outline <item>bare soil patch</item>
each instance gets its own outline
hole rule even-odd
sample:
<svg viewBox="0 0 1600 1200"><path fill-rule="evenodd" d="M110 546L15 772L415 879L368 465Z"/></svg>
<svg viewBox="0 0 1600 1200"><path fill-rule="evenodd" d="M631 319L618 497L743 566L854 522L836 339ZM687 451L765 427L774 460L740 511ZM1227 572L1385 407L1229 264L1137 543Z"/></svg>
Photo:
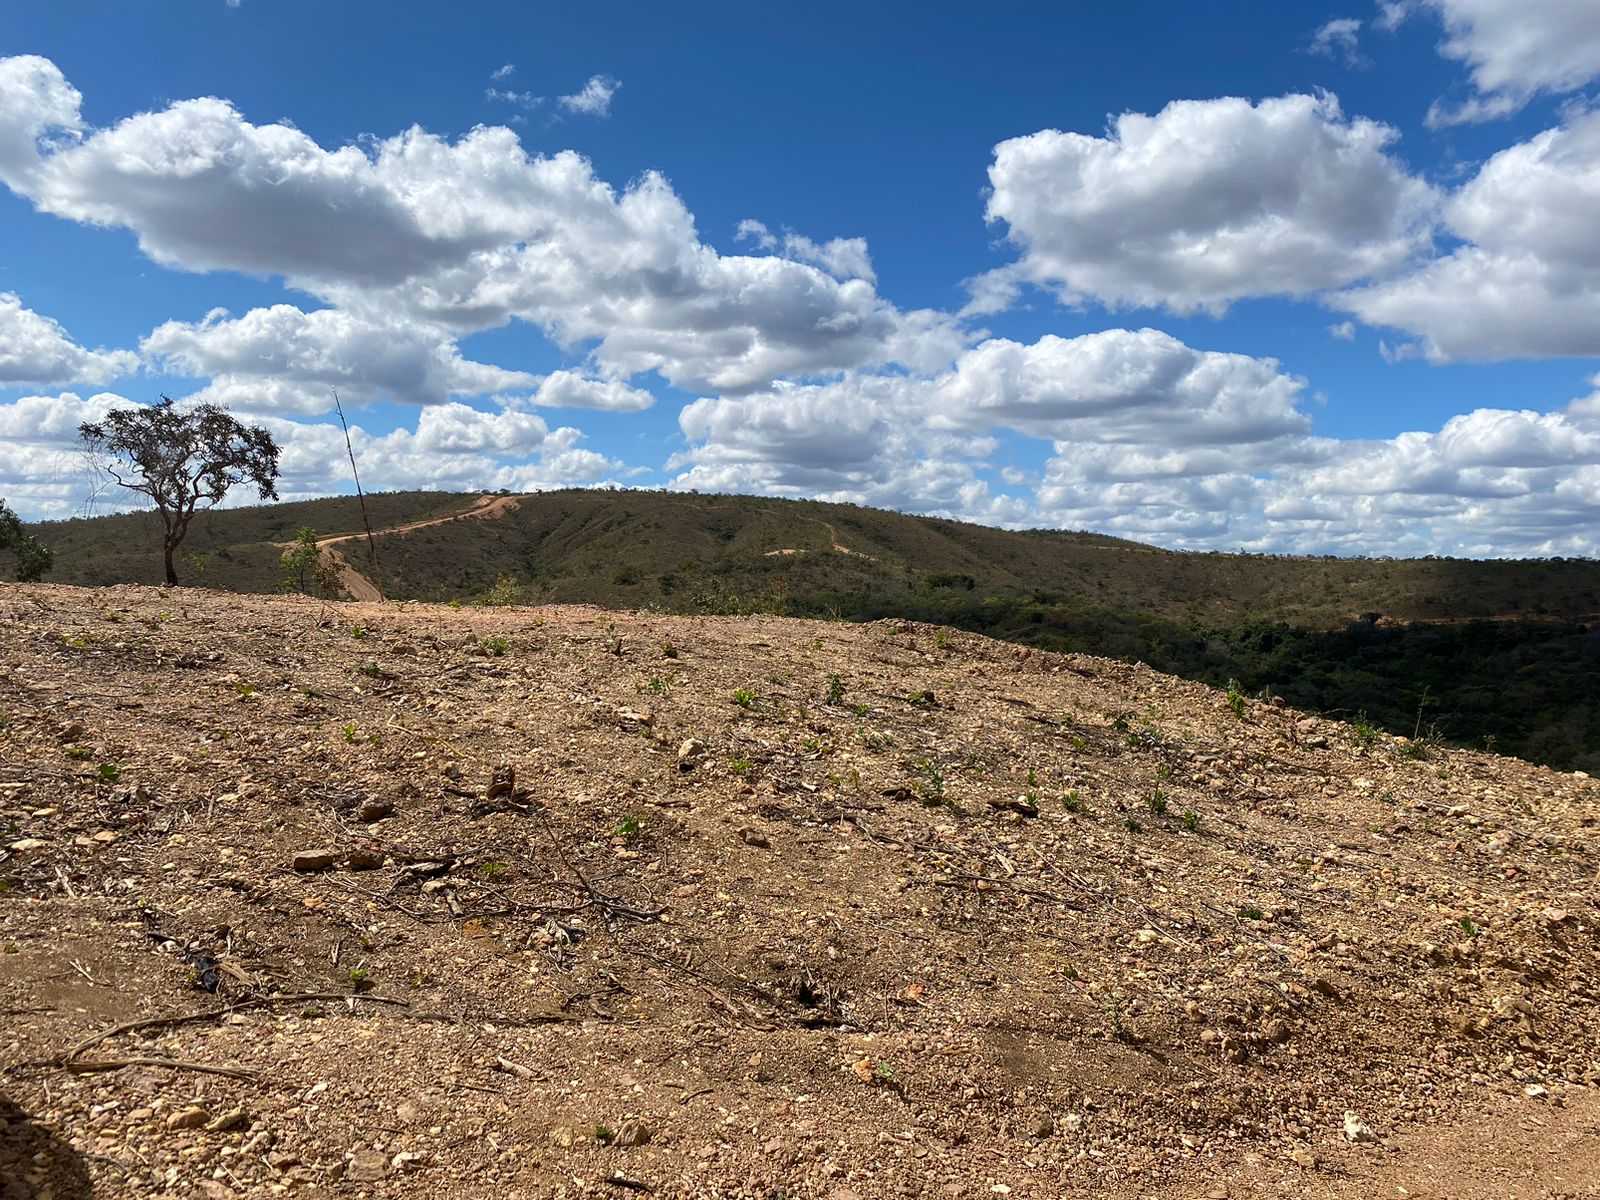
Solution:
<svg viewBox="0 0 1600 1200"><path fill-rule="evenodd" d="M234 596L191 590L3 586L0 605L0 1196L161 1195L912 1197L1593 1196L1600 1163L1600 945L1596 931L1596 782L1480 753L1418 748L1253 700L1237 715L1219 692L1104 659L1038 653L926 625L668 617L576 607L478 610Z"/></svg>

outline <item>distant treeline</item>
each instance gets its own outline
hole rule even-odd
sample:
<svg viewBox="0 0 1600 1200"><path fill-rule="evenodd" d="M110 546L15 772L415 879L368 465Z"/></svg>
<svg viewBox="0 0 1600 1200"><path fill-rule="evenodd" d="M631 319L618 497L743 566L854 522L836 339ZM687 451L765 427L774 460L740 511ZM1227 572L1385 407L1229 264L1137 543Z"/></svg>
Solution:
<svg viewBox="0 0 1600 1200"><path fill-rule="evenodd" d="M1394 734L1431 736L1452 744L1484 748L1564 769L1584 769L1600 775L1600 626L1561 621L1499 620L1404 624L1361 619L1336 630L1318 630L1265 621L1204 628L1154 616L1008 596L981 596L962 579L939 579L925 592L881 597L859 592L781 597L781 608L791 615L828 616L857 620L901 617L943 624L1044 649L1090 654L1146 663L1156 670L1222 687L1235 680L1247 694L1276 694L1295 707L1351 721L1362 718Z"/></svg>

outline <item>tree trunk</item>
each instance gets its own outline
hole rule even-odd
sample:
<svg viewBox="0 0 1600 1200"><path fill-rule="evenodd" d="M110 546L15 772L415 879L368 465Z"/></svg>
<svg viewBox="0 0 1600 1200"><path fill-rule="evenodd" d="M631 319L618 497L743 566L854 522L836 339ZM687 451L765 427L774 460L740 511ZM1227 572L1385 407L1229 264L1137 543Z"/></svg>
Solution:
<svg viewBox="0 0 1600 1200"><path fill-rule="evenodd" d="M167 586L177 586L178 580L174 565L174 544L168 539L164 544L165 581Z"/></svg>

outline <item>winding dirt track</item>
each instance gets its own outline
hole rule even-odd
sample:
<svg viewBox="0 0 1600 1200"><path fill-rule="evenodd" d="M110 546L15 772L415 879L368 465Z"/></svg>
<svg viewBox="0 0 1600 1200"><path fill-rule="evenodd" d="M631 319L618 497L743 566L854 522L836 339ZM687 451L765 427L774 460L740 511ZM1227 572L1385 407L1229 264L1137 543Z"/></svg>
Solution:
<svg viewBox="0 0 1600 1200"><path fill-rule="evenodd" d="M334 535L318 539L316 543L321 553L338 571L341 585L352 599L360 601L379 601L383 599L381 589L367 576L358 571L341 552L333 548L340 543L365 539L365 532ZM484 494L479 496L471 507L458 512L375 530L374 537L403 533L465 519L493 519L501 517L519 505L521 499L517 496Z"/></svg>

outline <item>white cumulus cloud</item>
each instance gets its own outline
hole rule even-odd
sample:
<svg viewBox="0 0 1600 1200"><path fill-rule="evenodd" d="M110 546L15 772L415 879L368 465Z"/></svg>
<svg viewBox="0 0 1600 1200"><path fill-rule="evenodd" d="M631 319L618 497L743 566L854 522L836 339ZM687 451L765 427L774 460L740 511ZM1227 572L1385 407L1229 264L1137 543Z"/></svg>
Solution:
<svg viewBox="0 0 1600 1200"><path fill-rule="evenodd" d="M1178 312L1219 311L1243 296L1305 296L1395 269L1428 248L1437 195L1390 154L1397 131L1367 118L1346 118L1333 95L1288 95L1254 103L1238 98L1174 102L1154 116L1125 112L1103 138L1049 129L998 144L990 170L989 221L1003 223L1021 259L980 283L990 312L1019 281L1050 288L1069 305L1092 299L1109 306L1164 306Z"/></svg>
<svg viewBox="0 0 1600 1200"><path fill-rule="evenodd" d="M26 307L16 293L0 292L0 386L79 384L100 385L135 372L139 365L138 355L126 350L89 350L76 343L59 323Z"/></svg>
<svg viewBox="0 0 1600 1200"><path fill-rule="evenodd" d="M578 92L559 97L559 104L568 111L577 114L601 117L609 116L611 102L622 85L620 81L605 75L597 74L592 76Z"/></svg>

